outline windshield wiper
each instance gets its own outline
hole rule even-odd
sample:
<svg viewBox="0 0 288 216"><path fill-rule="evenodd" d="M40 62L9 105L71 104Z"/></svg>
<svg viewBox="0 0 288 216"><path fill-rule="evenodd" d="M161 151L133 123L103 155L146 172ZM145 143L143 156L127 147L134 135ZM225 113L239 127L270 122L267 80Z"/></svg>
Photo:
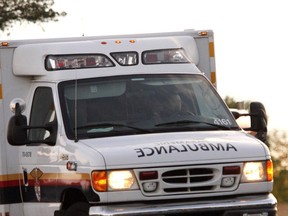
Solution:
<svg viewBox="0 0 288 216"><path fill-rule="evenodd" d="M117 123L111 123L107 122L107 123L88 124L86 125L77 127L77 129L81 129L94 128L102 128L115 127L119 127L132 129L138 131L148 133L150 133L150 131L145 129L136 127L129 125Z"/></svg>
<svg viewBox="0 0 288 216"><path fill-rule="evenodd" d="M216 127L222 129L226 130L230 130L232 128L224 125L220 125L204 121L187 120L178 120L176 121L166 122L155 125L156 127L167 126L181 125L186 124L191 124L195 123L200 124L204 124Z"/></svg>

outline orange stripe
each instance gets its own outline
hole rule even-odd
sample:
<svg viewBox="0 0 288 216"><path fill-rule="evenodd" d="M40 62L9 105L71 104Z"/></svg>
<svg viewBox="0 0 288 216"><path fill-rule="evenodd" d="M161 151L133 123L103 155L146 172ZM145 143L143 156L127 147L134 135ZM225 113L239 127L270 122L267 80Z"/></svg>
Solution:
<svg viewBox="0 0 288 216"><path fill-rule="evenodd" d="M209 42L209 53L210 57L214 57L215 56L214 49L214 42Z"/></svg>
<svg viewBox="0 0 288 216"><path fill-rule="evenodd" d="M10 180L8 181L17 180L19 179L19 174L10 174L6 175L0 175L0 181L5 181Z"/></svg>
<svg viewBox="0 0 288 216"><path fill-rule="evenodd" d="M74 180L90 180L90 175L86 173L57 173L44 173L40 178L41 180L48 179L54 179L69 180L73 179ZM30 180L30 176L29 174L29 178Z"/></svg>

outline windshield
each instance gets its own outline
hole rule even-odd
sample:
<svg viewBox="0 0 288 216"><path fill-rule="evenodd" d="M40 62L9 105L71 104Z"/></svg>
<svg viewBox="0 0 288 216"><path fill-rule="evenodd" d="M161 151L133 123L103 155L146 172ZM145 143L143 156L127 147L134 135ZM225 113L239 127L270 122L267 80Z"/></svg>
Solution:
<svg viewBox="0 0 288 216"><path fill-rule="evenodd" d="M99 78L94 78L70 81L66 81L59 84L60 103L63 115L66 133L69 139L81 139L97 137L135 134L159 132L182 131L221 130L239 129L232 115L209 82L202 75L164 74L154 74L152 75L145 75L123 76Z"/></svg>

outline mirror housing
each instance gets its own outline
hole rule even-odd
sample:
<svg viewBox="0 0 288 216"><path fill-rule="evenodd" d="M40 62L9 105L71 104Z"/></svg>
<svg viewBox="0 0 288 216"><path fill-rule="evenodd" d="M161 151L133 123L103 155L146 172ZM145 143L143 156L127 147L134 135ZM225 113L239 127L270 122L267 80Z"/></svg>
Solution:
<svg viewBox="0 0 288 216"><path fill-rule="evenodd" d="M251 126L250 130L253 131L257 132L256 135L256 137L265 143L267 138L267 116L265 108L263 104L259 102L252 102L250 105Z"/></svg>
<svg viewBox="0 0 288 216"><path fill-rule="evenodd" d="M28 126L27 124L27 120L26 116L22 115L23 107L17 102L14 107L15 115L11 117L8 124L7 141L13 146L17 146L33 144L38 143L44 143L51 146L55 145L57 136L57 132L58 126L56 118L51 122L50 122L43 126ZM40 140L29 140L28 132L32 129L44 129L48 131L49 131L50 135L46 139Z"/></svg>

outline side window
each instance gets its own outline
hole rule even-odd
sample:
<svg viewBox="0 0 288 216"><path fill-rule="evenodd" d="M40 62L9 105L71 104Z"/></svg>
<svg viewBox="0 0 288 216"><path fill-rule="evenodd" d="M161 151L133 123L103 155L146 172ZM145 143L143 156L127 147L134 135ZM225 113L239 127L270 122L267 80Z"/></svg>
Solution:
<svg viewBox="0 0 288 216"><path fill-rule="evenodd" d="M54 105L53 96L51 88L45 87L40 87L35 90L32 106L30 118L30 126L44 126L48 123L51 122L56 119L55 109ZM36 129L31 129L30 132L29 136L30 140L42 140L48 137L49 136L49 132L47 130L39 128L34 128Z"/></svg>

